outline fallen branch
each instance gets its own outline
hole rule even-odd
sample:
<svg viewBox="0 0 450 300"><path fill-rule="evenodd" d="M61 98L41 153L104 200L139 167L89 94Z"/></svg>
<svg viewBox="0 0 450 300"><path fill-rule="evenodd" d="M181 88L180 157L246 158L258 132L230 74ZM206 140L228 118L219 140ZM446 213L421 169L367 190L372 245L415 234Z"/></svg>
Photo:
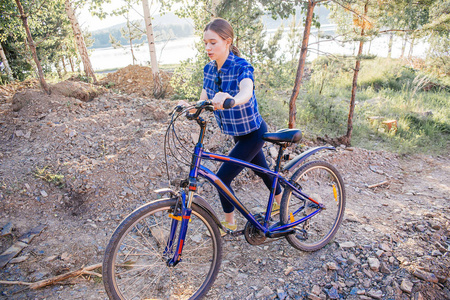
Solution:
<svg viewBox="0 0 450 300"><path fill-rule="evenodd" d="M93 276L102 277L102 275L98 273L91 271L100 267L103 265L100 263L93 265L82 268L78 270L65 273L48 279L46 279L32 283L28 282L16 281L0 281L0 284L23 285L27 285L31 289L38 289L50 285L54 284L61 281L72 277L76 277L82 275L89 275Z"/></svg>
<svg viewBox="0 0 450 300"><path fill-rule="evenodd" d="M382 185L389 184L389 181L383 181L381 182L376 184L370 185L369 184L368 188L373 188L378 187Z"/></svg>
<svg viewBox="0 0 450 300"><path fill-rule="evenodd" d="M15 281L4 281L0 280L0 284L18 285L31 285L34 284L29 282Z"/></svg>

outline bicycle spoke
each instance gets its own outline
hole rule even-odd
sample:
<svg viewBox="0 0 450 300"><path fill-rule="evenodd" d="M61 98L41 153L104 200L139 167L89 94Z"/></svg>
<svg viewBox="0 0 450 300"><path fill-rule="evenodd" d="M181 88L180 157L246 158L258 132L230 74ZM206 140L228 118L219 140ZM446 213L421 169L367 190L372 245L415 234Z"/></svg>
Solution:
<svg viewBox="0 0 450 300"><path fill-rule="evenodd" d="M285 224L310 216L309 218L297 226L297 233L286 237L290 244L298 249L306 251L313 251L324 247L335 235L342 220L345 206L345 197L344 186L341 178L336 169L328 163L320 161L313 161L302 166L296 171L292 177L292 181L296 182L302 193L299 193L287 188L283 196L281 221ZM302 192L308 198L303 197ZM316 204L312 199L320 204Z"/></svg>
<svg viewBox="0 0 450 300"><path fill-rule="evenodd" d="M112 254L105 258L106 263L104 281L106 277L107 292L121 295L115 298L128 300L141 299L186 299L196 295L202 295L207 291L217 275L221 256L220 234L216 225L208 213L204 211L200 213L193 209L186 236L180 261L174 266L168 266L166 262L172 257L165 254L173 219L169 218L168 214L176 203L175 199L167 199L148 204L148 212L130 219L128 227L124 227L123 231L113 242L113 251L109 250L110 244L105 252ZM180 225L174 236L174 248L178 244ZM203 234L209 230L210 235ZM163 206L163 202L168 204ZM123 222L127 224L127 219ZM111 285L112 289L108 289Z"/></svg>

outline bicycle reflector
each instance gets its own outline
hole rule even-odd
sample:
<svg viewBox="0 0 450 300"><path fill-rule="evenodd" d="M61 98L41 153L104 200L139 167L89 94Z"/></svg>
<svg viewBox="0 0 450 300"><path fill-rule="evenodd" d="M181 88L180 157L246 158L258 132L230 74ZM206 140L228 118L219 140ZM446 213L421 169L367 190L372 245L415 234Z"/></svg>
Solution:
<svg viewBox="0 0 450 300"><path fill-rule="evenodd" d="M333 189L334 197L336 202L338 202L337 196L337 192L336 187L334 184L332 185Z"/></svg>

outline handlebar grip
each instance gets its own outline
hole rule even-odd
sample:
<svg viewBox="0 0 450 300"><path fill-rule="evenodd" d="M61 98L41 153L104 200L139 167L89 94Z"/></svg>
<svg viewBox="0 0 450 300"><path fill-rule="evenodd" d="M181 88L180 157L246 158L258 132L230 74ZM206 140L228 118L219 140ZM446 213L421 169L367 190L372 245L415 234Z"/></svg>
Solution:
<svg viewBox="0 0 450 300"><path fill-rule="evenodd" d="M223 104L223 108L226 109L232 108L235 104L235 100L233 98L229 98L225 100Z"/></svg>

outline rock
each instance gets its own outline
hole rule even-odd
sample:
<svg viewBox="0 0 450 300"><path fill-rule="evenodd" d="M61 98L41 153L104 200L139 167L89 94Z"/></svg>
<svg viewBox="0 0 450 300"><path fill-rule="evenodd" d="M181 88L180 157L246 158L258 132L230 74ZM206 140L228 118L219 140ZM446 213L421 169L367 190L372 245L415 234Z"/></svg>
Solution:
<svg viewBox="0 0 450 300"><path fill-rule="evenodd" d="M50 262L54 260L59 256L56 255L51 256L47 257L42 260L44 262Z"/></svg>
<svg viewBox="0 0 450 300"><path fill-rule="evenodd" d="M340 297L337 290L335 290L337 289L333 287L331 288L330 289L326 291L329 298L332 299L339 299Z"/></svg>
<svg viewBox="0 0 450 300"><path fill-rule="evenodd" d="M345 286L350 287L351 287L355 286L356 282L352 280L349 280L345 281Z"/></svg>
<svg viewBox="0 0 450 300"><path fill-rule="evenodd" d="M420 232L424 232L426 229L427 228L423 225L416 225L415 227L416 231Z"/></svg>
<svg viewBox="0 0 450 300"><path fill-rule="evenodd" d="M415 292L414 299L415 300L422 300L424 299L422 294L421 292L417 292L416 294Z"/></svg>
<svg viewBox="0 0 450 300"><path fill-rule="evenodd" d="M382 262L380 265L380 272L384 274L390 274L391 272L389 268L387 266L385 262Z"/></svg>
<svg viewBox="0 0 450 300"><path fill-rule="evenodd" d="M356 254L351 253L348 258L347 261L350 264L360 264L360 260L354 255Z"/></svg>
<svg viewBox="0 0 450 300"><path fill-rule="evenodd" d="M382 250L377 250L379 251L375 251L377 252L375 253L377 257L381 257L384 253L384 251Z"/></svg>
<svg viewBox="0 0 450 300"><path fill-rule="evenodd" d="M60 260L67 261L71 256L72 258L72 255L66 252L63 252L65 253L61 254L60 258L62 259Z"/></svg>
<svg viewBox="0 0 450 300"><path fill-rule="evenodd" d="M287 276L292 272L294 268L291 266L287 267L284 271L284 275Z"/></svg>
<svg viewBox="0 0 450 300"><path fill-rule="evenodd" d="M388 244L386 243L381 243L380 245L380 249L386 252L391 252L392 250Z"/></svg>
<svg viewBox="0 0 450 300"><path fill-rule="evenodd" d="M287 295L287 293L282 289L277 289L277 295L279 300L283 300L286 299Z"/></svg>
<svg viewBox="0 0 450 300"><path fill-rule="evenodd" d="M318 285L314 285L311 291L311 293L318 296L319 294L320 296L321 290L321 289Z"/></svg>
<svg viewBox="0 0 450 300"><path fill-rule="evenodd" d="M351 289L350 294L351 295L357 295L357 293L358 289L355 287Z"/></svg>
<svg viewBox="0 0 450 300"><path fill-rule="evenodd" d="M131 195L133 194L133 190L130 188L125 186L124 188L123 186L123 190L121 194L121 195L125 196L127 195Z"/></svg>
<svg viewBox="0 0 450 300"><path fill-rule="evenodd" d="M68 136L71 138L75 137L77 134L76 130L71 130L68 132Z"/></svg>
<svg viewBox="0 0 450 300"><path fill-rule="evenodd" d="M430 282L436 283L438 282L438 278L432 273L427 272L419 269L415 269L413 272L413 275L425 281Z"/></svg>
<svg viewBox="0 0 450 300"><path fill-rule="evenodd" d="M433 250L431 254L431 256L435 257L440 256L442 255L441 251L437 250Z"/></svg>
<svg viewBox="0 0 450 300"><path fill-rule="evenodd" d="M255 297L257 298L255 299L266 298L274 293L273 292L268 286L265 286L262 290L257 293Z"/></svg>
<svg viewBox="0 0 450 300"><path fill-rule="evenodd" d="M4 225L1 231L0 236L4 236L12 234L12 224L13 223L9 222L5 225Z"/></svg>
<svg viewBox="0 0 450 300"><path fill-rule="evenodd" d="M339 243L339 245L342 249L346 249L355 248L356 246L357 245L353 242L350 241L346 242Z"/></svg>
<svg viewBox="0 0 450 300"><path fill-rule="evenodd" d="M435 245L438 249L440 252L444 253L449 251L450 246L446 248L446 245L444 244L442 244L438 242L436 242Z"/></svg>
<svg viewBox="0 0 450 300"><path fill-rule="evenodd" d="M334 262L328 262L326 265L328 270L337 270L338 268L337 264Z"/></svg>
<svg viewBox="0 0 450 300"><path fill-rule="evenodd" d="M9 261L9 263L16 264L16 263L20 263L28 259L29 257L29 255L24 255L22 256L21 256L14 258Z"/></svg>
<svg viewBox="0 0 450 300"><path fill-rule="evenodd" d="M380 266L380 261L376 258L368 258L368 262L371 270L375 271L376 273L379 270Z"/></svg>
<svg viewBox="0 0 450 300"><path fill-rule="evenodd" d="M413 283L410 281L406 279L403 279L401 284L400 287L401 290L409 294L412 292L413 287Z"/></svg>
<svg viewBox="0 0 450 300"><path fill-rule="evenodd" d="M307 299L314 300L320 300L322 299L318 296L314 294L310 293L307 295Z"/></svg>
<svg viewBox="0 0 450 300"><path fill-rule="evenodd" d="M41 189L40 194L44 197L48 197L48 195L46 191L42 190Z"/></svg>
<svg viewBox="0 0 450 300"><path fill-rule="evenodd" d="M276 159L278 156L278 150L274 147L270 147L269 152L272 158Z"/></svg>
<svg viewBox="0 0 450 300"><path fill-rule="evenodd" d="M369 296L375 299L382 299L383 294L381 290L371 290L368 292L368 296Z"/></svg>

